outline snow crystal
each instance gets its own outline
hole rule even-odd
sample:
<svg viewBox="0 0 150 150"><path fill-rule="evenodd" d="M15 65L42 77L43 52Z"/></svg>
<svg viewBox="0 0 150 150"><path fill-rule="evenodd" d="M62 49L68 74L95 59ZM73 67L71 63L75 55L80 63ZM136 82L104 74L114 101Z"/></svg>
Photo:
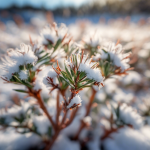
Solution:
<svg viewBox="0 0 150 150"><path fill-rule="evenodd" d="M73 98L67 107L67 108L71 108L71 107L79 105L77 106L81 106L81 101L82 101L79 95L77 95L74 97Z"/></svg>
<svg viewBox="0 0 150 150"><path fill-rule="evenodd" d="M98 82L102 82L103 78L101 74L101 73L100 69L96 68L97 69L91 69L88 65L81 63L79 69L79 71L84 72L87 74L87 78L92 79Z"/></svg>
<svg viewBox="0 0 150 150"><path fill-rule="evenodd" d="M102 82L103 80L103 79L100 69L96 68L92 69L91 67L95 64L94 63L90 63L91 59L88 59L85 63L85 60L87 56L84 56L82 62L79 67L79 71L81 72L85 72L87 74L87 78L95 80L97 82Z"/></svg>
<svg viewBox="0 0 150 150"><path fill-rule="evenodd" d="M19 73L19 78L22 80L26 80L28 77L28 71L26 70L21 70Z"/></svg>

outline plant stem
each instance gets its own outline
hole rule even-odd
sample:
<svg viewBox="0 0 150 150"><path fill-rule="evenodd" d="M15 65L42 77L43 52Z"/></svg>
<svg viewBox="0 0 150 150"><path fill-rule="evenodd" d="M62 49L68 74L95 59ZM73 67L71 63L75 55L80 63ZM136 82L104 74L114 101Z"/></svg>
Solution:
<svg viewBox="0 0 150 150"><path fill-rule="evenodd" d="M59 100L59 92L58 90L57 96L57 100L56 107L57 105L56 109L57 107L56 118L56 123L58 127L59 124L59 117L60 113L61 109L60 111Z"/></svg>
<svg viewBox="0 0 150 150"><path fill-rule="evenodd" d="M45 150L50 150L52 146L57 138L61 130L59 128L55 133L52 139L46 147Z"/></svg>
<svg viewBox="0 0 150 150"><path fill-rule="evenodd" d="M55 124L52 119L52 118L49 113L46 107L45 106L40 94L40 91L36 93L34 93L34 97L37 99L39 104L41 108L44 112L48 118L53 127L54 130L57 130L55 128Z"/></svg>
<svg viewBox="0 0 150 150"><path fill-rule="evenodd" d="M85 117L89 115L93 101L95 97L96 91L96 89L95 91L93 87L92 90L92 96L91 94L90 100L87 106ZM74 138L74 140L77 140L78 139L80 134L82 130L85 126L84 122L82 121L81 120L81 124L78 131L77 132Z"/></svg>
<svg viewBox="0 0 150 150"><path fill-rule="evenodd" d="M88 103L86 113L85 117L89 115L92 104L96 94L96 89L95 91L93 87L92 90L92 94L90 98L89 105Z"/></svg>
<svg viewBox="0 0 150 150"><path fill-rule="evenodd" d="M69 126L71 124L75 117L77 112L78 112L78 107L74 108L76 110L73 110L71 114L70 119L66 124L66 126Z"/></svg>
<svg viewBox="0 0 150 150"><path fill-rule="evenodd" d="M61 125L63 125L66 119L68 110L65 110L64 112L64 116L62 120Z"/></svg>

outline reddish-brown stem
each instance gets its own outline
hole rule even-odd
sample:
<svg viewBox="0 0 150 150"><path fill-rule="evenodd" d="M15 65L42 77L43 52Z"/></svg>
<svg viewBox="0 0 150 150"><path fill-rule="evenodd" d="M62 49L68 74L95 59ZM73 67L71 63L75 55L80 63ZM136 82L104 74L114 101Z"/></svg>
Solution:
<svg viewBox="0 0 150 150"><path fill-rule="evenodd" d="M64 112L64 116L62 120L61 124L62 126L65 122L67 117L67 113L69 109L65 109ZM73 113L74 111L73 111L71 114L70 122L71 121L72 122L73 118L74 120L75 114ZM72 95L70 99L71 100L74 94L72 92ZM77 107L76 110L78 109ZM75 112L76 112L77 111L75 111Z"/></svg>
<svg viewBox="0 0 150 150"><path fill-rule="evenodd" d="M45 150L49 150L52 146L57 138L60 132L64 127L63 126L66 121L68 109L67 110L65 106L64 115L61 123L59 125L59 117L61 109L60 110L59 101L59 93L58 91L57 100L57 112L56 119L57 123L56 121L57 125L56 123L57 127L55 128L55 132L53 137L52 138L52 139L46 147ZM70 102L73 97L74 97L74 93L72 93L70 98L69 100ZM59 90L62 95L63 96L64 96L64 92L62 92L59 88ZM74 116L72 119L73 121ZM70 124L72 122L71 120Z"/></svg>
<svg viewBox="0 0 150 150"><path fill-rule="evenodd" d="M66 126L69 126L71 124L75 117L78 110L78 107L74 108L75 109L74 111L73 109L69 120L66 124Z"/></svg>
<svg viewBox="0 0 150 150"><path fill-rule="evenodd" d="M55 124L52 119L52 118L46 108L40 94L40 91L36 93L33 93L35 98L36 98L41 108L44 112L48 118L53 127L54 131L55 129Z"/></svg>
<svg viewBox="0 0 150 150"><path fill-rule="evenodd" d="M64 110L64 116L61 123L61 127L63 125L66 119L68 110Z"/></svg>
<svg viewBox="0 0 150 150"><path fill-rule="evenodd" d="M70 103L75 94L73 93L72 92L70 99L69 98L69 103Z"/></svg>
<svg viewBox="0 0 150 150"><path fill-rule="evenodd" d="M96 89L95 91L93 87L92 89L92 96L91 94L90 100L87 106L86 111L85 117L89 115L92 104L95 97L96 91ZM82 130L85 126L84 122L82 121L81 120L81 124L78 131L77 132L74 138L74 140L77 140L78 139L80 134Z"/></svg>
<svg viewBox="0 0 150 150"><path fill-rule="evenodd" d="M45 150L50 150L52 146L57 138L61 130L60 129L56 130L56 131L53 137L52 138L52 139L48 145L46 146Z"/></svg>
<svg viewBox="0 0 150 150"><path fill-rule="evenodd" d="M61 130L64 128L63 125L65 123L67 115L68 110L66 110L65 109L64 116L61 123L59 127L55 132L54 136L53 136L51 141L50 142L46 147L45 150L49 150L52 146L57 138ZM64 127L66 127L71 124L71 123L73 120L78 109L77 107L76 110L75 110L73 115L72 116L70 122Z"/></svg>
<svg viewBox="0 0 150 150"><path fill-rule="evenodd" d="M58 89L64 98L65 100L65 102L64 115L61 123L59 125L59 117L60 113L61 109L60 111L59 100L59 93L58 91L57 100L57 107L56 122L57 123L56 126L57 126L55 130L54 136L53 136L51 141L50 142L46 147L45 150L49 150L52 146L57 138L61 130L71 124L73 120L74 119L76 114L78 110L78 108L76 108L76 110L71 113L70 121L66 124L65 124L67 121L66 122L67 118L67 113L69 109L67 109L67 104L68 104L64 96L65 95L65 91L62 91L58 86L56 87L55 85L55 88L59 88ZM70 98L68 101L70 103L72 98L77 94L72 91ZM76 90L77 82L79 79L79 73L75 81L75 88Z"/></svg>
<svg viewBox="0 0 150 150"><path fill-rule="evenodd" d="M96 94L96 89L95 91L93 87L92 90L92 94L90 98L90 100L87 106L85 117L89 115L90 110L94 99Z"/></svg>
<svg viewBox="0 0 150 150"><path fill-rule="evenodd" d="M112 133L116 132L120 129L124 127L124 125L121 126L117 128L112 128L109 130L104 129L105 133L104 131L104 134L101 138L101 140L104 140L109 137ZM133 128L133 126L129 124L127 124L128 127Z"/></svg>
<svg viewBox="0 0 150 150"><path fill-rule="evenodd" d="M51 142L50 140L50 143L46 146L45 150L49 150L52 146L57 138L61 130L64 128L63 125L65 123L67 115L68 110L65 110L64 113L64 115L61 123L59 127L55 132L54 136L53 137ZM72 116L70 123L69 121L69 124L66 125L68 126L73 120L75 116L75 114ZM76 108L75 112L76 113L78 108ZM65 127L66 127L66 126L65 125Z"/></svg>
<svg viewBox="0 0 150 150"><path fill-rule="evenodd" d="M77 140L78 139L81 132L85 125L82 121L81 123L79 129L76 134L74 138L74 140Z"/></svg>
<svg viewBox="0 0 150 150"><path fill-rule="evenodd" d="M60 112L59 101L59 92L58 90L57 97L57 103L56 104L57 108L56 119L56 123L58 127L59 121L59 116Z"/></svg>
<svg viewBox="0 0 150 150"><path fill-rule="evenodd" d="M66 93L67 87L65 90L61 90L59 87L58 89L63 97L65 102L65 107L67 105L67 101L65 95L65 91Z"/></svg>

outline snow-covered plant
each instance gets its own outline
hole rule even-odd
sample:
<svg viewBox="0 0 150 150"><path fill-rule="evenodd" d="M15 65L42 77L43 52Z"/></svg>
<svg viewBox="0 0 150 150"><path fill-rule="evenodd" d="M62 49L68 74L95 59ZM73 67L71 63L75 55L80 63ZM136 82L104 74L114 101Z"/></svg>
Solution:
<svg viewBox="0 0 150 150"><path fill-rule="evenodd" d="M128 106L124 103L120 106L118 104L118 106L115 112L116 112L117 119L116 120L116 121L119 126L122 125L126 124L127 125L134 127L135 129L138 128L142 127L143 124L142 117L138 114L137 113L132 107Z"/></svg>
<svg viewBox="0 0 150 150"><path fill-rule="evenodd" d="M63 131L68 129L74 123L78 117L78 113L81 114L75 135L72 135L72 140L79 140L82 133L87 127L92 126L92 120L90 116L90 113L94 103L95 96L104 85L104 81L113 75L125 75L127 71L131 69L128 63L130 54L123 53L122 47L120 44L108 43L102 41L98 36L94 38L97 42L87 43L81 47L73 41L66 26L62 23L58 28L56 23L54 23L50 26L48 26L43 29L40 36L39 41L34 43L30 37L30 45L21 44L20 49L12 50L14 49L9 50L6 56L2 58L1 73L1 78L7 83L18 84L21 88L13 90L26 94L26 97L32 97L34 100L27 102L21 102L16 106L9 108L0 115L0 125L6 127L14 127L20 133L32 132L40 136L45 144L45 150L51 149L57 138ZM122 105L115 110L116 114L116 119L112 118L115 124L119 126L125 125L138 127L142 125L142 119L128 107L124 105ZM87 88L90 89L91 97L88 92L86 99L86 104L82 98L82 94ZM84 109L84 114L80 112ZM128 120L127 116L130 116ZM136 119L136 122L132 121Z"/></svg>
<svg viewBox="0 0 150 150"><path fill-rule="evenodd" d="M84 43L82 47L87 50L89 50L90 54L94 56L93 59L98 62L101 68L102 74L107 78L113 75L117 75L128 74L126 73L128 70L132 70L134 68L130 68L129 62L131 54L131 52L127 53L125 53L122 47L122 45L117 42L117 44L114 43L101 38L96 34L95 34L92 39L91 37L89 38L87 37L83 38Z"/></svg>

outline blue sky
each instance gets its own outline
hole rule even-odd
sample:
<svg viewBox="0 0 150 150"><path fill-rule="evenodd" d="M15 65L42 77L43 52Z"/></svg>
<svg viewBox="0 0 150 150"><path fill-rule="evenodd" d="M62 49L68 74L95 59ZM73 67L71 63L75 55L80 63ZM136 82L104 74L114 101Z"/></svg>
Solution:
<svg viewBox="0 0 150 150"><path fill-rule="evenodd" d="M71 6L78 7L85 3L90 3L88 2L93 0L0 0L0 8L6 8L12 5L13 4L17 5L17 6L21 7L25 5L29 5L33 6L37 8L40 8L42 6L46 8L47 9L53 9L60 6Z"/></svg>

